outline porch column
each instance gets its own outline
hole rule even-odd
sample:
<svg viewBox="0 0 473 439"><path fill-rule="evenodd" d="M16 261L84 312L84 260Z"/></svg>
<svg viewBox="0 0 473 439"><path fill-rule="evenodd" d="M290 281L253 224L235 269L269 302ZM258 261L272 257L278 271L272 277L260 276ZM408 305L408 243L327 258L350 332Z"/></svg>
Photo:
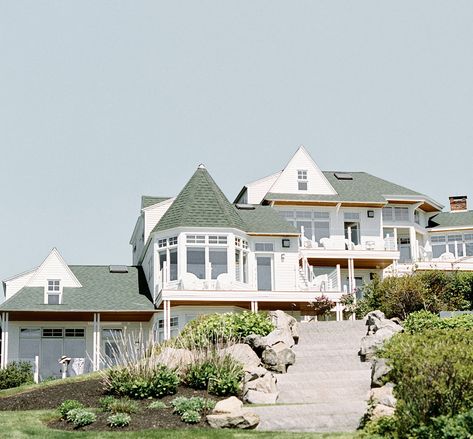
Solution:
<svg viewBox="0 0 473 439"><path fill-rule="evenodd" d="M171 327L170 322L171 318L170 311L170 301L166 299L163 303L164 311L163 315L164 325L164 340L169 340L171 336Z"/></svg>
<svg viewBox="0 0 473 439"><path fill-rule="evenodd" d="M251 311L255 313L258 312L258 302L256 301L252 301L251 304Z"/></svg>
<svg viewBox="0 0 473 439"><path fill-rule="evenodd" d="M352 258L348 259L348 267L349 293L352 294L353 294L354 288L354 262Z"/></svg>
<svg viewBox="0 0 473 439"><path fill-rule="evenodd" d="M341 271L340 264L337 264L336 268L337 272L337 290L341 291L343 290L342 285Z"/></svg>
<svg viewBox="0 0 473 439"><path fill-rule="evenodd" d="M8 353L9 331L9 312L3 312L1 317L2 329L2 334L1 355L1 359L0 368L5 369L8 363Z"/></svg>
<svg viewBox="0 0 473 439"><path fill-rule="evenodd" d="M399 250L398 247L397 229L396 227L395 227L393 228L394 234L393 232L394 238L394 242L396 252L397 251Z"/></svg>
<svg viewBox="0 0 473 439"><path fill-rule="evenodd" d="M100 356L101 348L100 350L101 340L100 314L101 313L94 313L93 330L94 335L93 340L93 371L97 371L100 370Z"/></svg>
<svg viewBox="0 0 473 439"><path fill-rule="evenodd" d="M336 307L335 305L336 311L336 321L340 321L344 319L342 318L341 317L342 312L341 310L341 306L340 302L336 302Z"/></svg>
<svg viewBox="0 0 473 439"><path fill-rule="evenodd" d="M413 262L417 261L418 257L417 250L417 244L415 228L410 226L409 230L410 240L411 256L412 262Z"/></svg>

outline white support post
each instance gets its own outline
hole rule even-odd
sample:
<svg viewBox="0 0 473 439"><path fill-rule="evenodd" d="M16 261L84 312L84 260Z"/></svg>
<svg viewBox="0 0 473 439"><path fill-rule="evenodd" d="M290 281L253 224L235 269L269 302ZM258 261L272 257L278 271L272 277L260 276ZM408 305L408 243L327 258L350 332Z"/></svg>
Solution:
<svg viewBox="0 0 473 439"><path fill-rule="evenodd" d="M9 328L9 315L7 311L2 314L2 341L1 348L2 346L1 353L1 369L6 368L8 361Z"/></svg>
<svg viewBox="0 0 473 439"><path fill-rule="evenodd" d="M93 330L93 371L98 371L100 368L100 344L101 340L100 333L100 313L94 313Z"/></svg>
<svg viewBox="0 0 473 439"><path fill-rule="evenodd" d="M97 313L97 344L96 349L97 347L97 354L96 352L97 358L97 370L100 370L101 350L101 322L100 313Z"/></svg>
<svg viewBox="0 0 473 439"><path fill-rule="evenodd" d="M340 264L337 264L336 268L337 270L337 290L342 290L341 270Z"/></svg>
<svg viewBox="0 0 473 439"><path fill-rule="evenodd" d="M258 311L258 302L256 301L251 301L251 311L255 313L259 312Z"/></svg>
<svg viewBox="0 0 473 439"><path fill-rule="evenodd" d="M393 232L394 237L393 240L394 238L394 243L395 249L396 251L400 250L398 248L398 242L397 229L398 228L394 227L394 234Z"/></svg>
<svg viewBox="0 0 473 439"><path fill-rule="evenodd" d="M348 259L348 281L349 283L348 287L350 294L353 293L353 287L352 283L353 279L352 267L351 263L352 259Z"/></svg>
<svg viewBox="0 0 473 439"><path fill-rule="evenodd" d="M164 336L164 340L168 340L167 325L167 301L163 301L163 322Z"/></svg>
<svg viewBox="0 0 473 439"><path fill-rule="evenodd" d="M35 383L39 383L39 356L35 356L34 365L34 381Z"/></svg>
<svg viewBox="0 0 473 439"><path fill-rule="evenodd" d="M170 302L168 299L167 303L168 309L167 315L168 313L168 318L167 322L168 328L168 337L170 340L171 336L171 311Z"/></svg>
<svg viewBox="0 0 473 439"><path fill-rule="evenodd" d="M414 262L418 260L416 241L417 243L415 228L410 226L409 231L410 244L411 252L411 256L412 262Z"/></svg>
<svg viewBox="0 0 473 439"><path fill-rule="evenodd" d="M92 359L92 370L95 371L96 371L96 343L97 339L96 328L96 315L94 312L93 317L93 345L92 354L93 352Z"/></svg>

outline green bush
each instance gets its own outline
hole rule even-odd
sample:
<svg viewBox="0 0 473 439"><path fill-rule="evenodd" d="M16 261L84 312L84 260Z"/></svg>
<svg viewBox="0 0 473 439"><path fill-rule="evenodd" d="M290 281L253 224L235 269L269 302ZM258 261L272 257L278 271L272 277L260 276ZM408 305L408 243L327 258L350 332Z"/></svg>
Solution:
<svg viewBox="0 0 473 439"><path fill-rule="evenodd" d="M275 329L267 313L256 313L245 311L240 313L233 313L213 314L202 316L188 323L175 341L176 346L192 349L202 347L208 347L212 345L226 343L233 341L237 342L251 334L255 334L265 336Z"/></svg>
<svg viewBox="0 0 473 439"><path fill-rule="evenodd" d="M309 302L309 307L316 316L324 316L329 314L334 306L335 306L335 302L325 295L322 294L321 296L315 297L313 301Z"/></svg>
<svg viewBox="0 0 473 439"><path fill-rule="evenodd" d="M136 401L129 399L125 398L123 399L115 400L108 405L108 411L115 413L123 413L130 414L139 412L139 407Z"/></svg>
<svg viewBox="0 0 473 439"><path fill-rule="evenodd" d="M131 418L129 414L125 413L117 413L108 417L107 420L108 425L113 428L122 428L127 426L130 424Z"/></svg>
<svg viewBox="0 0 473 439"><path fill-rule="evenodd" d="M242 380L244 376L244 371L242 365L236 361L229 355L222 356L216 351L209 351L205 356L188 367L185 377L186 383L191 387L197 389L208 389L209 393L221 396L232 395L238 395Z"/></svg>
<svg viewBox="0 0 473 439"><path fill-rule="evenodd" d="M161 401L154 401L148 405L148 408L151 409L162 409L167 408L167 405Z"/></svg>
<svg viewBox="0 0 473 439"><path fill-rule="evenodd" d="M367 439L382 439L391 438L395 437L396 427L396 421L395 417L391 416L384 416L374 420L368 421L364 427L360 438Z"/></svg>
<svg viewBox="0 0 473 439"><path fill-rule="evenodd" d="M58 410L61 416L61 418L66 419L67 417L68 412L74 409L80 409L84 408L84 405L80 402L76 400L66 400L58 406Z"/></svg>
<svg viewBox="0 0 473 439"><path fill-rule="evenodd" d="M0 390L7 389L20 386L26 384L33 384L33 375L31 363L24 361L19 362L12 362L7 365L5 369L0 369Z"/></svg>
<svg viewBox="0 0 473 439"><path fill-rule="evenodd" d="M416 311L425 310L435 313L442 311L468 310L473 308L473 273L463 272L444 272L436 271L417 272L413 274L399 277L389 277L381 280L376 276L373 281L362 286L363 298L357 302L356 313L358 317L364 317L368 312L378 309L384 312L388 318L397 317L404 319L411 313Z"/></svg>
<svg viewBox="0 0 473 439"><path fill-rule="evenodd" d="M201 420L201 416L199 412L194 410L190 410L185 412L181 415L181 419L183 422L190 423L197 423Z"/></svg>
<svg viewBox="0 0 473 439"><path fill-rule="evenodd" d="M106 384L109 392L116 395L123 396L127 396L138 399L142 399L152 397L161 397L176 393L180 380L176 372L163 365L157 365L152 368L126 367L121 367L110 369L106 372Z"/></svg>
<svg viewBox="0 0 473 439"><path fill-rule="evenodd" d="M215 401L209 399L205 399L201 397L193 397L189 398L185 397L177 397L171 401L171 405L174 409L173 412L178 414L182 416L185 412L194 411L199 413L206 412L213 409L215 406Z"/></svg>
<svg viewBox="0 0 473 439"><path fill-rule="evenodd" d="M454 416L442 416L432 419L429 426L424 425L413 430L412 436L418 439L471 439L473 435L473 409Z"/></svg>
<svg viewBox="0 0 473 439"><path fill-rule="evenodd" d="M67 412L66 418L68 422L72 422L75 428L79 428L90 424L96 421L96 416L94 413L83 408L76 408Z"/></svg>
<svg viewBox="0 0 473 439"><path fill-rule="evenodd" d="M99 399L98 404L100 408L104 411L110 411L110 405L114 402L116 401L115 397L109 395Z"/></svg>
<svg viewBox="0 0 473 439"><path fill-rule="evenodd" d="M452 417L473 407L473 331L463 328L451 329L426 329L422 332L411 334L407 333L395 335L381 351L380 356L385 357L392 368L387 378L395 384L394 393L398 400L396 408L397 430L399 437L407 437L410 431L423 425L429 426L433 418L443 416Z"/></svg>
<svg viewBox="0 0 473 439"><path fill-rule="evenodd" d="M418 311L410 314L405 320L404 325L405 330L411 333L415 333L430 329L449 329L460 328L473 329L473 314L463 314L448 318L442 318L428 311Z"/></svg>

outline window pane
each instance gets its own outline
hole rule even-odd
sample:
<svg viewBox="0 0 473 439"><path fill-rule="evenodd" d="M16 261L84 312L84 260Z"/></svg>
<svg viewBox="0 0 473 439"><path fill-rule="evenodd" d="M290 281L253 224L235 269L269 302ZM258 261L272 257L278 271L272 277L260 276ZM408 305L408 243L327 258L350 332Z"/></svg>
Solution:
<svg viewBox="0 0 473 439"><path fill-rule="evenodd" d="M178 264L177 249L172 249L169 251L170 261L170 280L172 281L177 280L178 274Z"/></svg>
<svg viewBox="0 0 473 439"><path fill-rule="evenodd" d="M248 283L248 255L245 251L243 254L243 281L244 283Z"/></svg>
<svg viewBox="0 0 473 439"><path fill-rule="evenodd" d="M58 305L59 303L59 294L47 294L48 304L53 305Z"/></svg>
<svg viewBox="0 0 473 439"><path fill-rule="evenodd" d="M330 228L329 222L316 221L315 223L314 221L314 229L315 241L319 242L321 238L329 238L330 234L329 228Z"/></svg>
<svg viewBox="0 0 473 439"><path fill-rule="evenodd" d="M445 245L443 244L434 244L433 246L432 244L432 249L433 257L436 258L440 257L441 254L445 253Z"/></svg>
<svg viewBox="0 0 473 439"><path fill-rule="evenodd" d="M241 268L240 263L240 259L241 251L237 250L235 252L235 277L236 281L240 281L241 280L240 271Z"/></svg>
<svg viewBox="0 0 473 439"><path fill-rule="evenodd" d="M298 231L300 231L302 226L303 228L304 226L304 236L309 239L312 239L312 222L310 221L297 221L296 226Z"/></svg>
<svg viewBox="0 0 473 439"><path fill-rule="evenodd" d="M195 274L199 279L205 279L205 248L196 248L188 247L187 250L187 272Z"/></svg>
<svg viewBox="0 0 473 439"><path fill-rule="evenodd" d="M307 190L307 182L305 181L299 181L298 184L298 190Z"/></svg>
<svg viewBox="0 0 473 439"><path fill-rule="evenodd" d="M473 256L473 243L466 243L466 256Z"/></svg>
<svg viewBox="0 0 473 439"><path fill-rule="evenodd" d="M38 328L21 328L20 333L20 338L40 338L41 334L41 330Z"/></svg>
<svg viewBox="0 0 473 439"><path fill-rule="evenodd" d="M210 248L209 251L209 261L211 265L211 278L216 279L220 274L228 272L227 265L227 249L214 249Z"/></svg>
<svg viewBox="0 0 473 439"><path fill-rule="evenodd" d="M382 209L382 212L383 220L388 221L392 221L393 219L393 212L391 207L386 207Z"/></svg>

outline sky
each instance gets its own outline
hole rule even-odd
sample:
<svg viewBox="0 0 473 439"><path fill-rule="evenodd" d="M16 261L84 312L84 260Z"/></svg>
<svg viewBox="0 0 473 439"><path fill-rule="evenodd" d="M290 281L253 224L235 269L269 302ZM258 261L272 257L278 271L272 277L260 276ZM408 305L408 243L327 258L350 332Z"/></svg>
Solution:
<svg viewBox="0 0 473 439"><path fill-rule="evenodd" d="M38 266L55 246L69 264L131 264L129 240L139 213L141 194L175 196L202 162L231 201L246 183L282 169L298 147L303 144L323 170L365 171L423 193L448 206L449 195L468 195L473 204L472 161L473 149L473 1L423 1L255 0L224 1L64 0L0 0L0 280Z"/></svg>

